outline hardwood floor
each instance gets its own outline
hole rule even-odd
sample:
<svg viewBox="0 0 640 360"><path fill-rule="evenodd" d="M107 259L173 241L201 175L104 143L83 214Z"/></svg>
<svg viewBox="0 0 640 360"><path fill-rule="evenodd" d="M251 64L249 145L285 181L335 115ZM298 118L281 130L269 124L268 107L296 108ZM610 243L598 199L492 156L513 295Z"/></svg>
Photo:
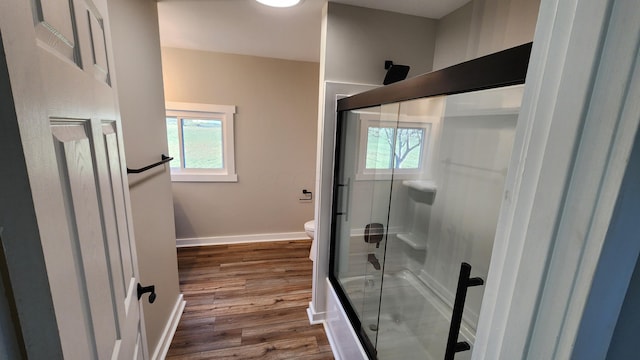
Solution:
<svg viewBox="0 0 640 360"><path fill-rule="evenodd" d="M311 241L303 240L184 248L178 248L178 260L181 290L187 302L184 312L167 355L167 359L292 359L299 360L334 359L322 325L310 325L306 311L311 297L312 263L308 257Z"/></svg>

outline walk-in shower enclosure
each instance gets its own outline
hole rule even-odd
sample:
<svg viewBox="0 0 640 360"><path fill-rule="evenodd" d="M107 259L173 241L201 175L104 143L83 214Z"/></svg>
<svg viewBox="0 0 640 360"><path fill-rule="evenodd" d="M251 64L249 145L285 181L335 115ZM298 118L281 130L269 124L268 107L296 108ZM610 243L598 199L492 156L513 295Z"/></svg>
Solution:
<svg viewBox="0 0 640 360"><path fill-rule="evenodd" d="M472 350L490 262L507 169L512 150L531 44L521 46L343 99L339 101L333 193L332 236L329 278L370 359L469 359Z"/></svg>

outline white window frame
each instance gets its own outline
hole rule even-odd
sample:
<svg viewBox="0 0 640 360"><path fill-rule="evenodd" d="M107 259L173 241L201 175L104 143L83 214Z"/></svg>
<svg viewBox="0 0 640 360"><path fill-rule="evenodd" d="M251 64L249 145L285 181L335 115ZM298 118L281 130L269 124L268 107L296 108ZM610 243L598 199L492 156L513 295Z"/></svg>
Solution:
<svg viewBox="0 0 640 360"><path fill-rule="evenodd" d="M370 120L362 119L360 125L360 135L358 147L358 164L356 176L356 180L390 180L392 177L396 179L415 179L428 172L431 159L430 148L431 139L433 132L433 125L431 122L391 121ZM420 166L415 169L402 169L398 168L382 169L366 169L366 160L368 136L368 131L369 127L392 128L420 128L424 129L424 137L420 157Z"/></svg>
<svg viewBox="0 0 640 360"><path fill-rule="evenodd" d="M185 165L180 123L182 118L195 118L217 120L222 121L223 153L223 169L206 169L184 168L171 167L171 178L172 182L238 182L235 166L234 125L234 115L236 112L236 106L232 105L221 105L177 102L166 102L166 117L177 117L178 121L181 165Z"/></svg>

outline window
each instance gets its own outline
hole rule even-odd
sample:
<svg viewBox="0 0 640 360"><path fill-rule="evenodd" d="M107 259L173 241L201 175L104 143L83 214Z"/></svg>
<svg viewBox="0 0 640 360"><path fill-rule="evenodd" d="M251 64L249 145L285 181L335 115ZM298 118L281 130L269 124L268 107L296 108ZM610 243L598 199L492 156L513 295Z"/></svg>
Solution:
<svg viewBox="0 0 640 360"><path fill-rule="evenodd" d="M422 148L425 130L424 128L395 128L389 127L367 126L366 158L365 169L419 169L421 161Z"/></svg>
<svg viewBox="0 0 640 360"><path fill-rule="evenodd" d="M426 172L428 144L431 127L431 123L394 122L368 121L364 120L361 125L359 168L357 178L361 180L386 178L392 174L408 178L412 175L422 174Z"/></svg>
<svg viewBox="0 0 640 360"><path fill-rule="evenodd" d="M169 155L175 159L171 163L171 175L172 181L181 182L237 182L237 175L235 171L233 125L235 110L235 106L186 103L166 103L166 120Z"/></svg>

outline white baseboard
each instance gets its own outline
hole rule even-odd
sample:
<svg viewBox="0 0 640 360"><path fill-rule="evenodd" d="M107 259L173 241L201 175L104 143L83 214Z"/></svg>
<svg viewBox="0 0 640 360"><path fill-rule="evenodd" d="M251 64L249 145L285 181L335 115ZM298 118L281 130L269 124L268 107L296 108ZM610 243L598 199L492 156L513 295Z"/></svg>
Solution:
<svg viewBox="0 0 640 360"><path fill-rule="evenodd" d="M334 338L334 335L330 327L326 321L322 321L323 327L333 354L335 360L343 360L337 344Z"/></svg>
<svg viewBox="0 0 640 360"><path fill-rule="evenodd" d="M152 358L154 360L161 360L165 359L174 335L186 304L186 302L183 298L183 294L180 294L175 304L171 315L169 319L166 324L159 343L154 352Z"/></svg>
<svg viewBox="0 0 640 360"><path fill-rule="evenodd" d="M204 246L215 245L222 245L244 243L269 242L274 241L308 240L310 239L305 232L289 232L287 233L255 234L223 236L193 238L177 238L176 243L176 247Z"/></svg>
<svg viewBox="0 0 640 360"><path fill-rule="evenodd" d="M320 313L316 312L313 306L313 302L309 302L309 306L307 309L307 313L309 320L310 324L313 325L324 323L325 318L326 314L325 312Z"/></svg>

